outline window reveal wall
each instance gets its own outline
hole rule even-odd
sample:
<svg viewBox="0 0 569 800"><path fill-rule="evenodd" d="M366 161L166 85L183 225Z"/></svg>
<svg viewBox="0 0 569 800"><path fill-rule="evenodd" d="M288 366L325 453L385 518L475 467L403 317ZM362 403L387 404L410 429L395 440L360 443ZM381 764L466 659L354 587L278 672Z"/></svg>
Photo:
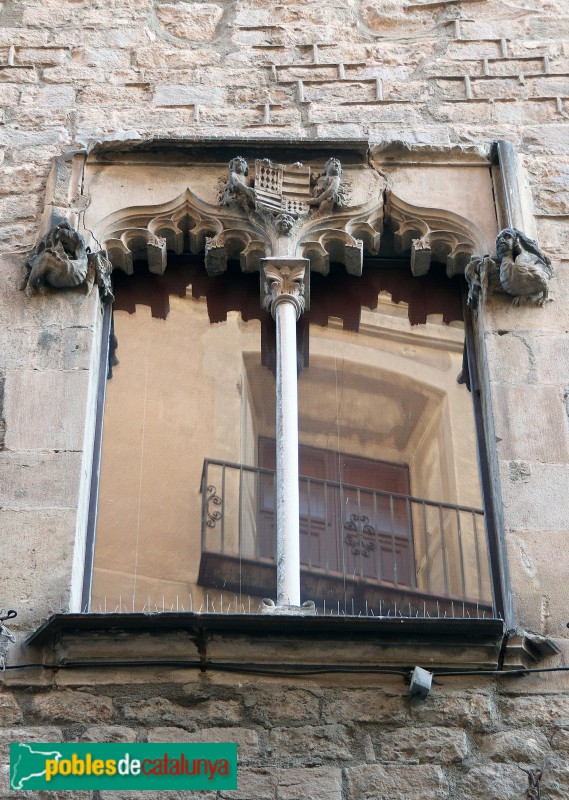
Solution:
<svg viewBox="0 0 569 800"><path fill-rule="evenodd" d="M272 483L269 461L259 461L260 443L274 436L274 379L262 346L257 276L238 275L207 279L196 263L189 272L169 266L164 276L138 276L118 279L115 319L119 362L108 388L92 608L168 608L221 610L222 597L237 610L257 610L259 599L270 592L274 573L259 523L263 494ZM368 265L367 295L350 302L349 292L366 285L363 278L339 277L344 287L328 282L329 290L314 294L309 320L309 356L299 378L299 436L304 452L322 452L347 463L389 463L408 472L410 487L406 494L436 502L481 508L471 398L455 381L462 362L463 330L459 318L445 325L442 316L458 317L457 312L427 315L428 302L422 297L424 323L412 326L408 317L417 316L417 279L411 279L414 295L396 304L381 286L388 274ZM376 569L375 582L414 587L419 593L490 602L490 590L483 530L474 531L463 516L432 506L408 505L406 530L411 541L405 567L392 577L394 559ZM370 516L371 495L358 509L353 492L345 491L346 507L336 508L336 548L348 555L304 560L305 569L340 575L340 581L307 585L307 591L325 592L329 602L338 600L349 609L349 580L374 580L369 562L348 552L344 526L353 514ZM348 301L331 309L331 292ZM201 477L204 460L212 460L205 478ZM340 471L333 483L350 483ZM305 553L313 553L314 543L307 542ZM399 294L406 279L398 278Z"/></svg>

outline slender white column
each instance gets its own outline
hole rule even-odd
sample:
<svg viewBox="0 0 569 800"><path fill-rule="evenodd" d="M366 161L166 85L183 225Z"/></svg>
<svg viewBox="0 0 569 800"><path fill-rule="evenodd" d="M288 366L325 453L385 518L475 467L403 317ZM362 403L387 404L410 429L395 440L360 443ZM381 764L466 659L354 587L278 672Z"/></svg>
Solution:
<svg viewBox="0 0 569 800"><path fill-rule="evenodd" d="M298 301L294 302L290 296L280 295L273 303L273 312L276 324L276 507L277 529L277 605L300 605L300 566L298 421L297 360L296 325L298 314Z"/></svg>
<svg viewBox="0 0 569 800"><path fill-rule="evenodd" d="M300 607L300 551L299 504L298 408L296 323L307 304L309 293L309 264L307 260L287 257L275 257L262 260L261 288L263 305L270 310L276 324L276 517L277 539L277 611L287 612Z"/></svg>

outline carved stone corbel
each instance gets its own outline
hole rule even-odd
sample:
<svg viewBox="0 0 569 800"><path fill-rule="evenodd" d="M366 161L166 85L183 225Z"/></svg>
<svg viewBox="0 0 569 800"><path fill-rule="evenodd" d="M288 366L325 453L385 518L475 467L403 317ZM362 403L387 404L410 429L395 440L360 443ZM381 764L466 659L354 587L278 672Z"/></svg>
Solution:
<svg viewBox="0 0 569 800"><path fill-rule="evenodd" d="M465 269L465 276L469 286L468 305L472 308L485 303L487 296L496 292L501 292L509 295L513 298L512 305L534 305L542 307L548 300L549 289L548 284L553 274L553 270L550 259L539 249L538 244L516 228L504 228L496 238L496 256L473 256Z"/></svg>
<svg viewBox="0 0 569 800"><path fill-rule="evenodd" d="M310 301L310 263L308 259L290 258L266 258L261 261L261 304L274 318L277 305L286 300L295 306L297 320L304 311L309 309Z"/></svg>

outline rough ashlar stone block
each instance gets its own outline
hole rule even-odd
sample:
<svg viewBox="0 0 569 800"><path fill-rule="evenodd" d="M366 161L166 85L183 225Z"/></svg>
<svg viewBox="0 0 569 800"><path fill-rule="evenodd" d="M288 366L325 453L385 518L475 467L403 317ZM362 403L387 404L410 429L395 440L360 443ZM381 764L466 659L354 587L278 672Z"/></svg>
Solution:
<svg viewBox="0 0 569 800"><path fill-rule="evenodd" d="M551 747L569 759L569 729L565 728L558 728L553 734L550 739Z"/></svg>
<svg viewBox="0 0 569 800"><path fill-rule="evenodd" d="M273 691L251 686L243 690L243 702L246 715L251 719L268 727L286 724L295 724L299 725L319 721L319 699L310 691L292 688L288 690Z"/></svg>
<svg viewBox="0 0 569 800"><path fill-rule="evenodd" d="M14 450L82 450L89 377L88 371L31 371L11 371L6 375L4 410L6 426L6 448Z"/></svg>
<svg viewBox="0 0 569 800"><path fill-rule="evenodd" d="M153 104L157 106L184 106L197 104L211 106L216 106L223 105L226 100L226 92L223 87L198 84L189 85L177 84L166 84L157 87L154 97Z"/></svg>
<svg viewBox="0 0 569 800"><path fill-rule="evenodd" d="M33 711L39 718L60 724L73 723L81 723L85 724L110 721L113 713L113 704L110 698L78 691L53 691L47 694L40 694L33 697L32 704Z"/></svg>
<svg viewBox="0 0 569 800"><path fill-rule="evenodd" d="M491 693L474 692L470 693L462 692L451 693L438 690L432 692L426 700L420 702L416 701L411 702L409 706L409 720L413 726L433 725L438 726L454 726L474 731L492 730L496 727L497 711Z"/></svg>
<svg viewBox="0 0 569 800"><path fill-rule="evenodd" d="M512 470L512 461L500 461L500 471L502 476L501 485L505 527L511 531L567 531L567 514L563 500L566 496L569 479L569 464L552 464L514 459L524 462L524 479L520 480L516 469Z"/></svg>
<svg viewBox="0 0 569 800"><path fill-rule="evenodd" d="M468 742L465 732L460 730L438 727L416 729L403 728L393 731L378 731L374 738L375 750L379 761L418 763L434 763L445 764L462 762L468 754Z"/></svg>
<svg viewBox="0 0 569 800"><path fill-rule="evenodd" d="M394 724L403 724L406 718L406 711L401 697L387 696L380 690L353 689L355 690L341 690L334 692L325 691L322 712L322 719L328 723L352 721L359 722L390 722Z"/></svg>
<svg viewBox="0 0 569 800"><path fill-rule="evenodd" d="M493 765L476 766L469 770L465 777L459 780L457 786L458 796L463 800L500 800L510 800L517 797L522 798L528 785L527 776L516 766L501 764L491 764Z"/></svg>
<svg viewBox="0 0 569 800"><path fill-rule="evenodd" d="M156 12L158 19L166 31L173 36L191 41L210 41L216 34L217 26L221 19L224 9L218 5L207 3L181 3L159 3L156 8Z"/></svg>
<svg viewBox="0 0 569 800"><path fill-rule="evenodd" d="M340 769L327 768L297 769L279 769L276 774L276 800L342 800L342 774Z"/></svg>
<svg viewBox="0 0 569 800"><path fill-rule="evenodd" d="M498 452L501 459L519 459L556 464L569 462L569 422L562 389L557 387L530 385L511 386L495 382L499 377L499 369L497 365L491 371L495 431L498 441Z"/></svg>
<svg viewBox="0 0 569 800"><path fill-rule="evenodd" d="M133 721L143 725L161 725L168 724L195 729L196 723L224 724L238 723L241 719L241 707L239 702L230 700L226 701L210 700L196 702L189 705L178 705L165 698L156 697L145 700L136 700L125 704L122 709L125 719Z"/></svg>
<svg viewBox="0 0 569 800"><path fill-rule="evenodd" d="M564 531L554 531L508 532L506 538L511 585L517 622L521 627L542 632L554 637L567 637L569 633L567 626L567 587L569 583L569 564L566 557L568 532L569 526L566 519ZM525 490L526 486L522 484L521 491Z"/></svg>
<svg viewBox="0 0 569 800"><path fill-rule="evenodd" d="M504 720L515 719L518 725L537 728L554 725L565 727L569 725L569 696L550 697L537 695L512 698L508 697L500 698L499 703L500 712Z"/></svg>
<svg viewBox="0 0 569 800"><path fill-rule="evenodd" d="M80 738L80 742L107 742L112 743L131 742L135 742L137 737L137 730L123 726L101 725L95 725L86 729Z"/></svg>
<svg viewBox="0 0 569 800"><path fill-rule="evenodd" d="M480 744L481 750L496 762L542 763L545 757L550 751L549 743L544 734L531 728L526 730L504 731L483 737Z"/></svg>
<svg viewBox="0 0 569 800"><path fill-rule="evenodd" d="M178 727L165 727L164 726L149 729L148 736L148 742L201 742L214 743L233 742L237 743L239 760L247 762L256 759L259 754L259 740L257 732L250 729L221 727L203 728L193 731L184 730Z"/></svg>
<svg viewBox="0 0 569 800"><path fill-rule="evenodd" d="M352 753L355 743L353 735L346 726L335 724L321 726L305 726L273 729L269 737L269 747L273 758L281 759L283 758L292 759L294 763L309 763L313 764L336 760L345 761L352 761Z"/></svg>
<svg viewBox="0 0 569 800"><path fill-rule="evenodd" d="M440 800L448 796L448 784L440 767L436 766L393 766L365 765L346 770L348 789L347 796L349 800L359 800L364 797L368 800L383 800L387 798L405 798L405 800Z"/></svg>
<svg viewBox="0 0 569 800"><path fill-rule="evenodd" d="M256 800L275 800L275 776L278 771L277 769L263 768L265 769L240 769L239 774L237 791L223 791L219 792L219 797L223 800L251 800L252 797Z"/></svg>
<svg viewBox="0 0 569 800"><path fill-rule="evenodd" d="M60 742L64 741L61 729L51 726L27 726L23 727L13 727L6 729L0 731L0 760L3 764L9 762L9 748L11 743L28 742Z"/></svg>
<svg viewBox="0 0 569 800"><path fill-rule="evenodd" d="M13 694L7 691L0 691L0 726L7 726L17 724L22 722L22 713L18 704Z"/></svg>

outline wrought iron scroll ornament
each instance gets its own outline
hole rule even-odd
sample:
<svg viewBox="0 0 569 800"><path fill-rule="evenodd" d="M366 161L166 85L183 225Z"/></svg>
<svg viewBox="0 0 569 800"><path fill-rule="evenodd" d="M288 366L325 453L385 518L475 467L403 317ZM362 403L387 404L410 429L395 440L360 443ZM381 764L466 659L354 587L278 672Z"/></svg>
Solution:
<svg viewBox="0 0 569 800"><path fill-rule="evenodd" d="M62 290L83 287L90 292L94 284L98 285L102 299L106 302L113 300L110 278L112 267L105 251L90 252L81 234L71 226L67 220L60 219L41 240L27 260L24 288L27 295L45 294L52 290Z"/></svg>
<svg viewBox="0 0 569 800"><path fill-rule="evenodd" d="M512 305L516 306L524 304L529 305L543 306L549 298L549 281L553 274L552 262L539 248L536 242L532 240L521 231L515 228L506 228L499 233L496 239L496 256L473 256L465 269L465 276L469 286L468 305L472 308L484 303L488 295L497 291L506 293L513 298Z"/></svg>
<svg viewBox="0 0 569 800"><path fill-rule="evenodd" d="M215 528L217 523L223 516L223 499L217 493L216 487L212 485L208 485L206 490L205 509L206 519L205 521L208 528Z"/></svg>
<svg viewBox="0 0 569 800"><path fill-rule="evenodd" d="M351 549L352 554L356 556L361 555L367 558L376 548L376 530L370 523L369 517L353 513L348 521L344 522L344 529L348 531L345 536L345 542Z"/></svg>

